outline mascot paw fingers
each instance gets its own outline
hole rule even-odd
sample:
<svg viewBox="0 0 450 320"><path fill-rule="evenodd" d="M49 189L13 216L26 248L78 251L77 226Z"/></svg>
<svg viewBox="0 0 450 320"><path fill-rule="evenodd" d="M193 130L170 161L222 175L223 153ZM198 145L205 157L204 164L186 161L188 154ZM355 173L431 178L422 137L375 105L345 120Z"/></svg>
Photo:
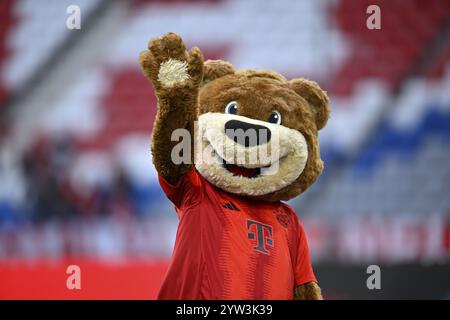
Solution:
<svg viewBox="0 0 450 320"><path fill-rule="evenodd" d="M184 86L188 87L191 86L198 87L203 77L203 56L201 52L197 47L188 52L180 36L174 33L167 33L162 37L151 40L148 46L149 50L141 53L140 60L141 66L146 76L151 79L156 88L170 88Z"/></svg>

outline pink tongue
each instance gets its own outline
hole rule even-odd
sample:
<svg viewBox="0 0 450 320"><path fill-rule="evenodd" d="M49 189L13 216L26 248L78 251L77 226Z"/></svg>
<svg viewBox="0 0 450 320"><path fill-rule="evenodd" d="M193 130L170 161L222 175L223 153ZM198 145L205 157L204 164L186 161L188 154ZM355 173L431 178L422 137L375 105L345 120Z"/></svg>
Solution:
<svg viewBox="0 0 450 320"><path fill-rule="evenodd" d="M257 169L246 168L237 166L238 165L229 164L228 166L227 164L227 169L235 175L239 176L250 177L254 177L256 174L257 176Z"/></svg>

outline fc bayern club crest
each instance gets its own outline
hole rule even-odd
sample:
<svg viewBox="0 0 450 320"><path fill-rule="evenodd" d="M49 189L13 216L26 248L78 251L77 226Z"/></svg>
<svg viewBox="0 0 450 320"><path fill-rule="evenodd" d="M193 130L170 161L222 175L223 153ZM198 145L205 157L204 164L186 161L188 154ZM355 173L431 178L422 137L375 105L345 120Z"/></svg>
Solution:
<svg viewBox="0 0 450 320"><path fill-rule="evenodd" d="M287 213L281 210L277 210L274 212L278 221L283 227L287 228L290 222L290 221L289 217Z"/></svg>

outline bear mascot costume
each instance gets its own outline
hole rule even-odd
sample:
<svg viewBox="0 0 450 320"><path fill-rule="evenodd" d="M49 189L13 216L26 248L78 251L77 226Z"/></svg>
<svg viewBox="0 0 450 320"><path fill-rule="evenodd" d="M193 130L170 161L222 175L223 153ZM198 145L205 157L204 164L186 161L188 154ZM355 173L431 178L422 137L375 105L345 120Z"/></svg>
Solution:
<svg viewBox="0 0 450 320"><path fill-rule="evenodd" d="M161 187L175 207L179 221L173 257L158 297L164 299L323 299L311 265L306 235L296 214L290 206L282 202L294 198L306 190L322 172L323 166L319 150L318 131L325 126L329 117L329 100L326 94L315 82L303 79L286 80L283 76L273 71L251 70L235 70L230 63L219 60L204 61L201 51L195 47L188 52L182 40L176 33L168 33L162 37L151 40L146 51L142 52L139 59L143 72L153 85L158 101L158 108L152 136L152 154Z"/></svg>

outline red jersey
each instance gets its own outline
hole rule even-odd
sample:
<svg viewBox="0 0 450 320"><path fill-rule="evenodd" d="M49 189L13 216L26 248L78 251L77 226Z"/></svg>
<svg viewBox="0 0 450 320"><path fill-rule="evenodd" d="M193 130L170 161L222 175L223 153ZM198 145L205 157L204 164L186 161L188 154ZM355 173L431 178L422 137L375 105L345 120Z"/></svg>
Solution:
<svg viewBox="0 0 450 320"><path fill-rule="evenodd" d="M292 299L294 287L316 280L312 269L307 242L303 228L296 214L288 205L281 202L273 203L248 199L227 193L209 183L194 168L183 176L177 185L173 186L160 177L159 181L165 193L175 206L179 219L179 223L172 261L159 293L158 299Z"/></svg>

